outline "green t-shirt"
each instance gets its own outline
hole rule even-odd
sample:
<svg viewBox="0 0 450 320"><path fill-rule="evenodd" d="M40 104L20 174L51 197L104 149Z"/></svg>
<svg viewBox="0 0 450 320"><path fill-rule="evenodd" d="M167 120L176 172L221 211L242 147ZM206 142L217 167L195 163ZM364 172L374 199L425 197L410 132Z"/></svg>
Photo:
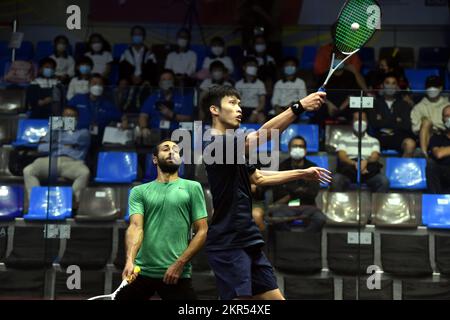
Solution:
<svg viewBox="0 0 450 320"><path fill-rule="evenodd" d="M207 217L204 194L201 185L195 181L178 178L177 180L167 183L155 181L134 187L131 191L129 199L129 214L144 214L144 236L142 245L136 256L135 262L141 269L141 275L153 278L163 278L168 268L179 258L189 245L191 226L193 222ZM181 278L190 278L192 271L191 263L186 263Z"/></svg>

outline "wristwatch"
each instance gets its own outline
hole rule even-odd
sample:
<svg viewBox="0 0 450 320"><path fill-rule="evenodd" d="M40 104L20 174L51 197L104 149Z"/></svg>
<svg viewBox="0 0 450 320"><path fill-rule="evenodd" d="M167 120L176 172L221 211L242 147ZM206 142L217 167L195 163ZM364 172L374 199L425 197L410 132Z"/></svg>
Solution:
<svg viewBox="0 0 450 320"><path fill-rule="evenodd" d="M295 115L300 116L298 115L302 114L305 110L302 105L300 101L295 101L291 103L291 106L290 106Z"/></svg>

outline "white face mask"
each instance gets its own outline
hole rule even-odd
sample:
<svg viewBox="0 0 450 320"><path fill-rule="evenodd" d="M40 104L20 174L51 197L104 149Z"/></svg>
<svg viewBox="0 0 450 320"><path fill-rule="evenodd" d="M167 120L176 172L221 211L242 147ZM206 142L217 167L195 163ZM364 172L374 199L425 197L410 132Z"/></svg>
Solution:
<svg viewBox="0 0 450 320"><path fill-rule="evenodd" d="M364 134L365 133L367 129L367 125L366 121L362 120L364 121L361 121L361 132ZM358 133L359 131L359 122L357 121L356 120L353 124L353 129L355 133Z"/></svg>
<svg viewBox="0 0 450 320"><path fill-rule="evenodd" d="M430 87L426 89L426 93L427 95L430 99L434 99L438 97L440 94L442 89L434 87Z"/></svg>
<svg viewBox="0 0 450 320"><path fill-rule="evenodd" d="M448 129L446 130L450 130L450 118L446 118L448 119L444 122L444 126Z"/></svg>
<svg viewBox="0 0 450 320"><path fill-rule="evenodd" d="M290 157L295 160L299 160L304 158L306 154L306 150L304 148L298 147L293 147L290 152Z"/></svg>
<svg viewBox="0 0 450 320"><path fill-rule="evenodd" d="M219 56L223 54L224 50L224 47L220 46L214 46L211 48L211 52L216 56Z"/></svg>
<svg viewBox="0 0 450 320"><path fill-rule="evenodd" d="M97 85L95 85L90 87L90 92L93 96L97 96L97 97L102 95L103 94L103 90L104 90L103 86Z"/></svg>
<svg viewBox="0 0 450 320"><path fill-rule="evenodd" d="M101 51L103 46L102 43L93 43L91 47L94 52L98 52Z"/></svg>
<svg viewBox="0 0 450 320"><path fill-rule="evenodd" d="M256 76L258 71L257 67L253 66L248 66L247 68L246 66L246 71L247 75L252 76Z"/></svg>
<svg viewBox="0 0 450 320"><path fill-rule="evenodd" d="M397 91L397 87L396 85L386 84L384 86L384 91L383 89L384 96L393 96L395 95Z"/></svg>
<svg viewBox="0 0 450 320"><path fill-rule="evenodd" d="M178 46L182 48L185 48L187 46L188 42L188 40L183 38L179 38L177 41Z"/></svg>
<svg viewBox="0 0 450 320"><path fill-rule="evenodd" d="M264 44L256 44L255 46L255 50L257 53L261 53L266 51L266 45Z"/></svg>

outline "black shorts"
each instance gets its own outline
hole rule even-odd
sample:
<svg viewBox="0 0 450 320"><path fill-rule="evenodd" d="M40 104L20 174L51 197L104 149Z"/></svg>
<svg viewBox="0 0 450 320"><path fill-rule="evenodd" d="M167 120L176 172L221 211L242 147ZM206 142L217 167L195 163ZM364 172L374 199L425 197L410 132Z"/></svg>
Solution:
<svg viewBox="0 0 450 320"><path fill-rule="evenodd" d="M138 275L136 280L119 291L116 296L116 300L148 300L157 293L162 300L196 300L196 296L192 284L192 280L189 278L185 278L179 279L177 285L170 285L166 284L160 279L151 278L140 275Z"/></svg>
<svg viewBox="0 0 450 320"><path fill-rule="evenodd" d="M259 246L239 249L232 249L217 251L208 251L208 261L215 275L217 286L221 300L231 300L240 297L249 297L267 292L278 288L277 281L272 267L270 263Z"/></svg>
<svg viewBox="0 0 450 320"><path fill-rule="evenodd" d="M410 138L415 141L415 137L413 135L406 132L396 130L393 135L386 135L378 133L374 136L380 141L381 149L384 150L395 150L400 153L404 152L403 151L403 143L405 139Z"/></svg>

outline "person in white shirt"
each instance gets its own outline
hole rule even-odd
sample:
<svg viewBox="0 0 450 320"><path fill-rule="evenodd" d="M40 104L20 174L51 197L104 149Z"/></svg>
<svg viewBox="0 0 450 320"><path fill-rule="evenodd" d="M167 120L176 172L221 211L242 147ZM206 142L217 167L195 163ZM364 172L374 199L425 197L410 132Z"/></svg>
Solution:
<svg viewBox="0 0 450 320"><path fill-rule="evenodd" d="M244 77L235 84L235 87L239 92L241 96L241 105L243 120L243 122L256 123L264 123L265 117L266 89L263 82L258 79L258 65L255 58L250 57L246 59L243 65Z"/></svg>
<svg viewBox="0 0 450 320"><path fill-rule="evenodd" d="M130 46L122 55L120 59L119 72L120 79L127 79L134 85L138 85L145 81L149 81L152 85L156 85L158 76L157 72L156 57L145 44L146 32L143 26L134 26L131 30L131 38L132 42Z"/></svg>
<svg viewBox="0 0 450 320"><path fill-rule="evenodd" d="M209 71L211 78L203 80L199 87L200 93L198 101L202 101L204 97L208 90L214 86L219 85L223 85L232 86L232 84L225 79L227 73L227 69L221 61L217 60L211 63L209 67ZM202 108L199 108L199 118L204 121L205 117Z"/></svg>
<svg viewBox="0 0 450 320"><path fill-rule="evenodd" d="M78 94L87 94L89 91L89 83L93 66L92 60L89 57L85 56L80 58L81 59L77 62L76 73L76 77L72 78L69 84L66 97L68 101Z"/></svg>
<svg viewBox="0 0 450 320"><path fill-rule="evenodd" d="M54 53L49 57L56 61L56 66L55 75L58 80L62 83L67 84L71 78L75 75L75 62L72 56L68 54L69 45L69 41L67 37L63 35L58 35L54 40Z"/></svg>
<svg viewBox="0 0 450 320"><path fill-rule="evenodd" d="M101 75L106 79L110 78L109 77L113 60L109 45L102 35L95 33L90 36L88 43L88 51L85 55L93 60L94 65L92 73L97 73Z"/></svg>
<svg viewBox="0 0 450 320"><path fill-rule="evenodd" d="M189 47L191 36L187 29L181 29L177 34L177 49L169 53L166 59L165 68L173 71L181 84L188 84L192 82L191 78L193 77L196 71L197 59L196 53L189 49Z"/></svg>
<svg viewBox="0 0 450 320"><path fill-rule="evenodd" d="M211 55L205 58L202 68L203 69L209 70L211 63L215 61L221 61L226 68L227 76L233 74L234 70L234 65L233 61L230 57L225 55L225 42L223 38L219 37L214 37L211 41Z"/></svg>
<svg viewBox="0 0 450 320"><path fill-rule="evenodd" d="M305 82L301 79L297 77L298 60L294 57L288 57L284 59L283 68L283 78L276 82L274 87L272 99L271 101L274 113L277 115L280 113L291 103L307 96L307 92Z"/></svg>

